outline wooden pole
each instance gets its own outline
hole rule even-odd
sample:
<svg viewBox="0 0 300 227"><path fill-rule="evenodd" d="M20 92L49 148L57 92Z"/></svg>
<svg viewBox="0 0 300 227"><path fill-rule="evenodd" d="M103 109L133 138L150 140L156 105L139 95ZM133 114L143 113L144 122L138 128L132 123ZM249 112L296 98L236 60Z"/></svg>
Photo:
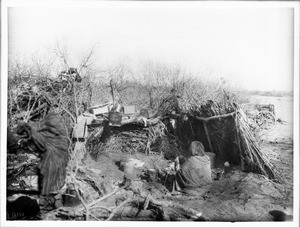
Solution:
<svg viewBox="0 0 300 227"><path fill-rule="evenodd" d="M113 81L111 78L110 82L111 94L112 95L113 103L115 102L114 91L113 85Z"/></svg>
<svg viewBox="0 0 300 227"><path fill-rule="evenodd" d="M219 115L206 118L202 117L195 116L195 119L200 120L206 122L210 121L211 120L217 119L224 118L228 117L233 116L237 113L236 112L232 112L232 113L225 114L223 115Z"/></svg>
<svg viewBox="0 0 300 227"><path fill-rule="evenodd" d="M245 165L243 153L240 141L240 137L239 137L240 135L239 128L238 115L236 110L235 125L236 131L235 135L236 133L236 138L237 146L240 158L241 166L243 172L245 169Z"/></svg>
<svg viewBox="0 0 300 227"><path fill-rule="evenodd" d="M205 120L203 123L205 131L209 145L211 151L213 154L213 150L211 142L209 135L209 134L206 122Z"/></svg>

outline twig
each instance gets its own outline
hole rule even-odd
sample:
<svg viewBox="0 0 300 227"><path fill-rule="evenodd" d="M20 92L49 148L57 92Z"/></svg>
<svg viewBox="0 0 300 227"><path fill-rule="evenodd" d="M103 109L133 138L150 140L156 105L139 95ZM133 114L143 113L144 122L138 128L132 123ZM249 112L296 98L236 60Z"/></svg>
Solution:
<svg viewBox="0 0 300 227"><path fill-rule="evenodd" d="M106 220L106 221L110 221L119 210L128 203L130 203L132 201L132 197L127 198L125 201L124 201L115 209L114 210Z"/></svg>
<svg viewBox="0 0 300 227"><path fill-rule="evenodd" d="M76 121L75 121L77 124L78 112L77 97L76 96L75 85L77 89L76 83L73 83L73 91L74 99L75 109L76 113L75 111L76 117L75 115L76 119L75 117Z"/></svg>
<svg viewBox="0 0 300 227"><path fill-rule="evenodd" d="M150 202L150 196L148 195L145 200L144 204L144 208L143 208L145 211L148 207Z"/></svg>
<svg viewBox="0 0 300 227"><path fill-rule="evenodd" d="M104 209L107 210L111 212L112 210L112 208L110 208L102 206L94 206L96 207L91 207L90 210Z"/></svg>
<svg viewBox="0 0 300 227"><path fill-rule="evenodd" d="M80 194L75 182L78 180L75 177L77 170L78 163L77 162L75 174L72 176L71 177L73 181L74 187L76 191L76 193L81 202L84 207L84 208L86 211L86 219L88 222L89 218L89 208L84 201L81 195L82 194Z"/></svg>
<svg viewBox="0 0 300 227"><path fill-rule="evenodd" d="M120 191L126 188L129 185L123 185L125 186L116 189L112 192L94 201L87 205L88 208L90 208L96 204L106 199ZM78 210L81 211L85 208L81 208L81 209Z"/></svg>
<svg viewBox="0 0 300 227"><path fill-rule="evenodd" d="M27 111L24 121L27 122L28 122L30 118L30 115L33 109L35 104L36 104L37 99L35 99L35 100L31 108L30 109L30 104L32 99L32 95L30 95L29 98L28 107L27 105L28 109L27 107Z"/></svg>
<svg viewBox="0 0 300 227"><path fill-rule="evenodd" d="M85 66L86 68L88 67L88 63L93 55L94 53L94 51L95 45L90 51L86 57L86 58L82 60L79 71L80 74L82 70Z"/></svg>
<svg viewBox="0 0 300 227"><path fill-rule="evenodd" d="M63 107L60 108L67 113L68 115L69 113L69 115L72 119L75 124L76 120L74 116L72 116L74 115L70 113L70 111Z"/></svg>
<svg viewBox="0 0 300 227"><path fill-rule="evenodd" d="M99 221L101 220L96 217L93 215L91 214L89 215L97 221Z"/></svg>

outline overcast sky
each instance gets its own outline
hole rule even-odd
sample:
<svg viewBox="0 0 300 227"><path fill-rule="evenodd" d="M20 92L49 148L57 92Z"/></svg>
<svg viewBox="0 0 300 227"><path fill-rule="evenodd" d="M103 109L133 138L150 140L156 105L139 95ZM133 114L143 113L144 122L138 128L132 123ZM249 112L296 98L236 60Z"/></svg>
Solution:
<svg viewBox="0 0 300 227"><path fill-rule="evenodd" d="M292 90L293 68L293 10L288 8L207 8L195 7L196 2L191 2L183 7L177 7L176 3L168 2L168 7L160 7L159 3L136 2L134 7L123 7L117 2L108 8L102 6L96 7L83 6L62 8L57 4L52 7L26 7L10 8L8 13L9 19L9 56L24 56L37 50L41 51L46 46L52 45L56 40L61 40L74 50L80 52L90 49L96 43L98 64L113 62L123 58L129 59L133 62L150 59L171 64L179 64L194 72L207 72L214 70L217 75L236 81L241 87L258 90Z"/></svg>

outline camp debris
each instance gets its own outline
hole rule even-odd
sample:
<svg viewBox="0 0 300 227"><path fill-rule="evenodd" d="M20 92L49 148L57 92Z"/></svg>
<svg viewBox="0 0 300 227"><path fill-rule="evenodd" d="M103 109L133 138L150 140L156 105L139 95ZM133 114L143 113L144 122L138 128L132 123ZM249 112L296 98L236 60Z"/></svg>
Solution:
<svg viewBox="0 0 300 227"><path fill-rule="evenodd" d="M257 104L253 106L252 109L247 111L248 120L250 125L253 129L267 129L269 128L276 123L275 106L272 104Z"/></svg>
<svg viewBox="0 0 300 227"><path fill-rule="evenodd" d="M98 119L102 120L105 119L109 119L109 124L112 126L119 126L119 128L122 124L122 121L125 121L133 117L138 115L148 119L149 115L147 115L147 109L142 109L141 111L136 108L136 106L124 106L116 102L115 103L111 102L100 104L90 107L89 110L90 112L95 115Z"/></svg>

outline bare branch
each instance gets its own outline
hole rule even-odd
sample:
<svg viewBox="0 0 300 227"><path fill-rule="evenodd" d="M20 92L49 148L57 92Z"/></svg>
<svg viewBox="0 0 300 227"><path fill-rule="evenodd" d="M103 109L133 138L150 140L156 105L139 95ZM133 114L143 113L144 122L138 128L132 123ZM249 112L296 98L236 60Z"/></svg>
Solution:
<svg viewBox="0 0 300 227"><path fill-rule="evenodd" d="M81 73L84 67L85 68L89 68L91 64L91 62L90 62L93 55L94 55L95 47L94 45L91 49L81 61L81 62L78 68L79 68L78 72Z"/></svg>
<svg viewBox="0 0 300 227"><path fill-rule="evenodd" d="M69 69L70 67L68 63L69 59L68 60L69 56L69 53L66 46L61 47L61 44L57 41L55 44L55 45L52 51L53 51L54 54L61 60L62 60L66 67L67 66Z"/></svg>

